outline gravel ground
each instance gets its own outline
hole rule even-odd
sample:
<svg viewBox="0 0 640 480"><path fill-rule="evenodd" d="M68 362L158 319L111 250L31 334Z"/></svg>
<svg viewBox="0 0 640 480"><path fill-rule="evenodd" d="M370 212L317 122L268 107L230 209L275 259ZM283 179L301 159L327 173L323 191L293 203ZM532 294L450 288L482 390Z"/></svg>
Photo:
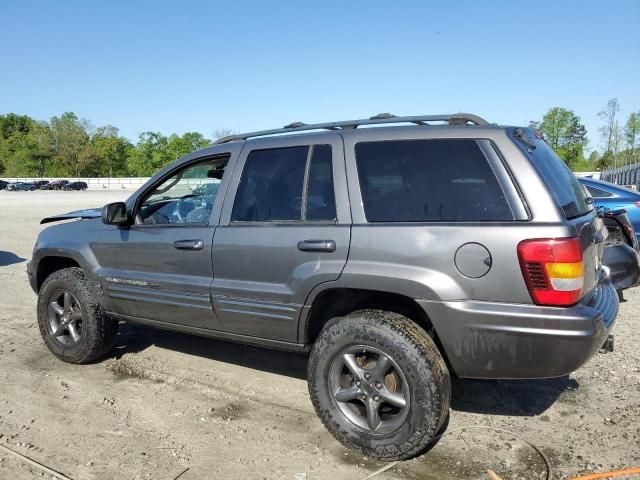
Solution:
<svg viewBox="0 0 640 480"><path fill-rule="evenodd" d="M385 465L344 450L320 424L309 401L305 381L306 357L133 326L123 326L117 347L109 358L89 366L72 366L56 360L46 349L40 339L35 314L36 298L28 285L25 268L43 216L124 199L126 192L0 192L0 325L0 443L75 479L173 479L182 473L180 480L241 478L288 479L361 479ZM454 381L452 410L447 435L428 453L377 475L377 479L486 479L485 469L491 468L505 479L543 479L546 471L540 456L528 445L513 435L478 429L457 430L477 425L509 430L539 447L551 461L556 478L570 478L581 473L640 465L640 330L637 326L640 312L640 291L628 291L617 321L615 353L599 354L585 366L567 378L542 381ZM0 450L0 479L42 478L40 472Z"/></svg>

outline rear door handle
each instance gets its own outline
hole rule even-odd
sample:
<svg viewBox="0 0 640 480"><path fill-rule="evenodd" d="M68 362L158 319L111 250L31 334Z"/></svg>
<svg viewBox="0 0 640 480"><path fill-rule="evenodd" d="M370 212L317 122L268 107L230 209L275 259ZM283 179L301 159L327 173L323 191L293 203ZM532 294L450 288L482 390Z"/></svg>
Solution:
<svg viewBox="0 0 640 480"><path fill-rule="evenodd" d="M188 250L195 251L204 249L204 244L203 240L179 240L174 242L174 248L181 250Z"/></svg>
<svg viewBox="0 0 640 480"><path fill-rule="evenodd" d="M333 240L305 240L297 242L297 246L298 250L305 252L334 252L336 249L336 242Z"/></svg>

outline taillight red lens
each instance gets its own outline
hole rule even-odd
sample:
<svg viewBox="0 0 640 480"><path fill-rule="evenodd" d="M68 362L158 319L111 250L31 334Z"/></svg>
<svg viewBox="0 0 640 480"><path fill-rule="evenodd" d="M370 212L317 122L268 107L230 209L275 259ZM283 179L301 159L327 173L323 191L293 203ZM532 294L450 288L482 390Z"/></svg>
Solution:
<svg viewBox="0 0 640 480"><path fill-rule="evenodd" d="M517 250L522 272L533 301L538 305L561 306L568 306L577 303L581 295L584 279L582 257L582 249L578 238L558 238L556 239L539 239L525 240L519 243Z"/></svg>

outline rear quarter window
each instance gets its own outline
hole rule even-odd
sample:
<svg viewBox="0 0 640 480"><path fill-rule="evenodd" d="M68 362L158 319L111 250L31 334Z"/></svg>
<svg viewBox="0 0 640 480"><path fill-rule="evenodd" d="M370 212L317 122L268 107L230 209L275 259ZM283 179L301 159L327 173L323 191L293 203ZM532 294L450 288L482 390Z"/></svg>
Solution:
<svg viewBox="0 0 640 480"><path fill-rule="evenodd" d="M525 142L514 133L518 146L526 153L534 167L564 213L567 219L575 218L587 214L593 210L593 204L588 200L585 190L575 176L568 167L543 139L537 137L531 128L523 129L523 134L527 137Z"/></svg>
<svg viewBox="0 0 640 480"><path fill-rule="evenodd" d="M366 142L358 143L355 148L357 166L366 218L368 222L409 222L504 221L513 220L514 216L497 179L489 163L474 139L435 139L431 140L409 140Z"/></svg>

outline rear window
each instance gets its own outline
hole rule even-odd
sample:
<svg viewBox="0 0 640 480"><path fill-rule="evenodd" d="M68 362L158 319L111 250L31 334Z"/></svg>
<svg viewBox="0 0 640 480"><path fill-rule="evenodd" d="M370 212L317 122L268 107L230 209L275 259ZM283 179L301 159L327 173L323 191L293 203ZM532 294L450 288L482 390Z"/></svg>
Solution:
<svg viewBox="0 0 640 480"><path fill-rule="evenodd" d="M593 210L593 204L587 200L587 196L582 186L568 167L543 139L537 137L532 129L523 129L527 137L525 142L516 135L517 143L528 155L533 165L550 191L568 219L581 216Z"/></svg>
<svg viewBox="0 0 640 480"><path fill-rule="evenodd" d="M358 143L355 148L359 179L367 222L469 221L502 221L514 219L503 192L487 160L475 140L457 139L407 140Z"/></svg>

